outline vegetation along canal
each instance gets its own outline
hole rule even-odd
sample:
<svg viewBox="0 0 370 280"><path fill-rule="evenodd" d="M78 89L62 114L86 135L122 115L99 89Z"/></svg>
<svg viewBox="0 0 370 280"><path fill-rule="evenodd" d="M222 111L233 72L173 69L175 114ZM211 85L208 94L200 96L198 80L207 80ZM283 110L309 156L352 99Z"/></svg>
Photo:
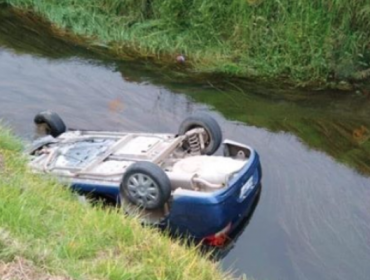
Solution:
<svg viewBox="0 0 370 280"><path fill-rule="evenodd" d="M209 113L219 121L225 137L249 144L259 150L264 172L262 195L250 223L221 261L224 269L236 269L235 275L244 274L255 279L367 279L370 274L370 114L370 101L368 96L336 92L326 93L318 92L304 93L292 91L281 92L247 83L226 80L221 83L210 80L180 82L172 77L167 70L152 68L141 63L108 61L52 38L45 32L32 25L23 23L3 11L0 17L0 118L12 127L17 134L30 140L34 132L32 120L35 113L44 109L56 110L71 127L92 129L145 131L152 132L175 132L179 122L191 112L202 111Z"/></svg>

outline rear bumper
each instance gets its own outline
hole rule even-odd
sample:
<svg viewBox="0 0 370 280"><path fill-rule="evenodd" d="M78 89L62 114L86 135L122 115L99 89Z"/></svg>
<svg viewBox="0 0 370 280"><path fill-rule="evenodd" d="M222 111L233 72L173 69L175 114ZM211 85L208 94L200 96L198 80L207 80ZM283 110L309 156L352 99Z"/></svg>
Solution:
<svg viewBox="0 0 370 280"><path fill-rule="evenodd" d="M236 236L243 230L245 226L244 224L249 221L253 214L255 209L257 206L262 189L262 186L260 182L256 187L255 191L250 195L248 203L248 207L243 214L238 217L233 221L230 229L227 235L233 239Z"/></svg>

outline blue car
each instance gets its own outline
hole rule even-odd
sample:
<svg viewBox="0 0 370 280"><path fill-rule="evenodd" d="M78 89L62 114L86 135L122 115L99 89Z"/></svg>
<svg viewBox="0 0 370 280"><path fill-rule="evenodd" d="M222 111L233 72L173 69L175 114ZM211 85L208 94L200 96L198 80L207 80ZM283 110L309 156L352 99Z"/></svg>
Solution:
<svg viewBox="0 0 370 280"><path fill-rule="evenodd" d="M34 121L39 131L45 135L34 142L28 152L31 159L29 165L34 172L54 174L69 184L73 190L112 198L119 202L125 213L138 215L144 223L168 229L175 234L188 236L213 246L223 246L229 236L250 213L261 189L261 168L258 153L250 147L230 140L222 140L221 128L213 118L205 114L197 113L188 117L181 123L177 134L167 134L74 130L68 129L59 115L48 110L36 115ZM223 145L223 155L214 154Z"/></svg>

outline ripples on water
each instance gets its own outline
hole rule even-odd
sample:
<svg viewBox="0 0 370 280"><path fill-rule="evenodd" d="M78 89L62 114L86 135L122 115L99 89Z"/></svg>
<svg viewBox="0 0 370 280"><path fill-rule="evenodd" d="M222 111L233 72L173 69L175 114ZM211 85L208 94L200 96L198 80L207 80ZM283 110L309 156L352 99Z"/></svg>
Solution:
<svg viewBox="0 0 370 280"><path fill-rule="evenodd" d="M304 106L297 101L262 98L251 89L244 96L253 107L247 108L247 103L239 102L240 106L233 105L235 110L229 114L233 119L237 113L237 119L249 118L262 128L227 120L219 113L204 103L196 103L195 99L210 103L225 114L229 99L239 95L230 89L226 93L219 90L176 85L176 92L187 93L180 94L170 90L175 85L155 85L150 82L151 78L146 71L140 78L140 71L130 72L131 64L106 64L80 55L80 51L63 53L63 57L29 54L26 47L22 52L19 48L21 40L17 37L18 46L15 51L10 42L9 28L3 21L0 30L0 117L12 126L16 133L30 140L33 134L32 118L36 112L45 109L57 110L71 127L94 129L147 131L154 132L176 132L179 122L192 111L201 110L213 115L221 124L225 137L249 144L260 152L264 172L263 190L259 204L251 221L232 249L221 263L226 270L231 267L256 279L370 279L370 179L345 165L337 162L325 153L308 148L300 139L288 132L281 132L279 127L293 127L292 131L298 135L306 128L301 124L295 127L296 122L292 120L291 115L298 120L304 115L307 123L314 122L327 122L331 119L345 120L343 114L350 116L350 110L345 108L342 103L334 103L328 106L328 100L322 101L316 105L309 102ZM362 121L361 117L367 114L362 106L354 123L360 127ZM38 39L32 42L34 48L46 48L48 44L37 45ZM329 136L324 144L340 141ZM330 109L330 118L325 118L324 112ZM54 44L53 53L58 52L58 47ZM259 123L266 123L267 130ZM13 37L19 36L13 31ZM363 147L370 144L365 141Z"/></svg>

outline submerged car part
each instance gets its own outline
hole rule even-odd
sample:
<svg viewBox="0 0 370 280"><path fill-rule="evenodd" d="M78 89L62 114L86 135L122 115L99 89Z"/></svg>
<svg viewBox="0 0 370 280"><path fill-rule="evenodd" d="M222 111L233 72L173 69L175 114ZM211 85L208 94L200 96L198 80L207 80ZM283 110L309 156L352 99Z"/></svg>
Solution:
<svg viewBox="0 0 370 280"><path fill-rule="evenodd" d="M232 229L248 211L260 188L261 172L259 157L256 151L250 147L228 140L223 141L224 156L212 155L219 147L222 141L221 129L213 118L199 113L183 120L178 134L134 133L74 130L69 130L55 137L49 136L39 140L28 152L31 158L30 167L36 172L54 174L71 185L74 190L112 197L120 201L126 212L131 213L139 211L143 220L153 224L169 227L171 231L183 233L187 232L195 238L199 239L215 237L211 243L219 242L222 237L228 234L228 224ZM49 118L50 127L56 125L51 123Z"/></svg>

